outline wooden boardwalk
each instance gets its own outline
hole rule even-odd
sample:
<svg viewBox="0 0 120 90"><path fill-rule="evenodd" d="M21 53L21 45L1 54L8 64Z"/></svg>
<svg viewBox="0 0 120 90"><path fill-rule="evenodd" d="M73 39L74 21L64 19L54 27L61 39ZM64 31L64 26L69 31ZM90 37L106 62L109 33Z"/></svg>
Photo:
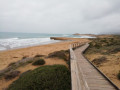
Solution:
<svg viewBox="0 0 120 90"><path fill-rule="evenodd" d="M83 51L90 45L86 44L78 48L73 51L74 50L70 49L71 59L71 75L72 79L71 77L72 81L72 90L117 90L117 88L108 81L94 66L90 64L88 60L86 59L85 58L82 53L83 53Z"/></svg>

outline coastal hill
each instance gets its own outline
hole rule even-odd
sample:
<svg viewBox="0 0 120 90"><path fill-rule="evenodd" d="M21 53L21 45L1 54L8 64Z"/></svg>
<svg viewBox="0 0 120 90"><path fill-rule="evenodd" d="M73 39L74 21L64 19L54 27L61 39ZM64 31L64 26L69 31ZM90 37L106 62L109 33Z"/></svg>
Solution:
<svg viewBox="0 0 120 90"><path fill-rule="evenodd" d="M96 37L98 35L92 34L84 34L74 33L76 34L72 34L75 35L85 36L89 36Z"/></svg>
<svg viewBox="0 0 120 90"><path fill-rule="evenodd" d="M76 33L72 35L80 36L78 35L83 36L87 36L100 38L110 38L115 34L101 34L97 35L93 34L82 34Z"/></svg>

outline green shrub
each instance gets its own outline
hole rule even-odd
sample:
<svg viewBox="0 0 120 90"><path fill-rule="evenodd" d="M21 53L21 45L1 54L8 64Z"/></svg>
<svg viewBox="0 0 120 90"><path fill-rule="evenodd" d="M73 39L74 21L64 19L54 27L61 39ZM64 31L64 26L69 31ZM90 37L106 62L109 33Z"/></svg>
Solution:
<svg viewBox="0 0 120 90"><path fill-rule="evenodd" d="M68 56L67 55L69 52L69 50L60 50L62 51L57 51L53 52L48 55L48 58L52 58L56 57L64 60L68 60Z"/></svg>
<svg viewBox="0 0 120 90"><path fill-rule="evenodd" d="M49 65L47 66L43 66L36 69L32 71L27 73L14 82L9 86L8 90L70 90L71 86L70 77L70 72L67 67L66 67L63 65Z"/></svg>
<svg viewBox="0 0 120 90"><path fill-rule="evenodd" d="M95 46L98 50L101 46L99 44L95 44L94 48Z"/></svg>
<svg viewBox="0 0 120 90"><path fill-rule="evenodd" d="M120 70L117 76L120 81Z"/></svg>
<svg viewBox="0 0 120 90"><path fill-rule="evenodd" d="M38 54L34 56L35 58L38 57L44 57L46 55L40 55Z"/></svg>
<svg viewBox="0 0 120 90"><path fill-rule="evenodd" d="M112 53L116 53L120 52L120 47L119 46L115 48L110 50L109 52Z"/></svg>
<svg viewBox="0 0 120 90"><path fill-rule="evenodd" d="M27 74L25 73L28 73L32 71L33 70L28 70L24 72L19 76L21 77L25 75Z"/></svg>
<svg viewBox="0 0 120 90"><path fill-rule="evenodd" d="M44 65L45 63L44 59L40 59L36 60L36 61L31 64L33 65Z"/></svg>

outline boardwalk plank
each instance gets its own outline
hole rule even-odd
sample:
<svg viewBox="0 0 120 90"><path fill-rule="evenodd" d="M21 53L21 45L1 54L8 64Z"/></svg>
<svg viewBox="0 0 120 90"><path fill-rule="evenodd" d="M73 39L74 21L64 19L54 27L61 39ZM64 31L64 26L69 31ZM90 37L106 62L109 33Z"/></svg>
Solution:
<svg viewBox="0 0 120 90"><path fill-rule="evenodd" d="M87 61L83 56L82 53L88 46L88 44L87 44L83 46L78 48L74 51L74 53L76 57L77 68L76 68L78 72L79 77L75 79L79 79L80 80L80 84L82 85L79 85L83 88L80 89L77 89L77 88L73 90L89 90L89 89L92 90L116 90L116 88L104 77ZM87 86L89 87L86 89L85 88ZM82 86L85 86L84 88ZM86 86L84 85L86 84Z"/></svg>

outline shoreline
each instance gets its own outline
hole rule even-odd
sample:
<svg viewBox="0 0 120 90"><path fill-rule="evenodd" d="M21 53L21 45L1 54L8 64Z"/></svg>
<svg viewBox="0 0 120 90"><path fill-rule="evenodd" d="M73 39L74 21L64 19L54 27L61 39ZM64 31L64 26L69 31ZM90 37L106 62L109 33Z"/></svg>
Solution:
<svg viewBox="0 0 120 90"><path fill-rule="evenodd" d="M55 42L50 42L52 41L43 43L36 45L38 44L29 46L23 46L15 48L8 49L4 50L0 50L0 53L3 52L15 50L24 49L35 47L40 46L52 44L63 42L68 42L75 41L81 39L89 39L87 38L76 38L62 37L51 37L49 38Z"/></svg>
<svg viewBox="0 0 120 90"><path fill-rule="evenodd" d="M51 42L47 43L49 42L39 44L33 45L24 46L13 48L4 50L0 50L0 52L2 52L14 50L23 49L33 47L45 45L57 43L61 42L65 42L61 40L62 41L59 40L55 42Z"/></svg>
<svg viewBox="0 0 120 90"><path fill-rule="evenodd" d="M73 37L57 37L52 36L54 37L50 37L46 38L48 37L44 38L9 38L4 40L4 38L2 39L0 39L0 52L3 51L16 49L29 47L41 45L44 45L52 43L60 42L67 39L68 41L68 38L70 39L69 40L75 38L73 39L77 38L81 38L85 39L90 38L94 38L92 37L87 36L83 37L73 36L75 37L71 36Z"/></svg>
<svg viewBox="0 0 120 90"><path fill-rule="evenodd" d="M6 49L4 50L0 50L0 52L5 51L12 50L25 48L37 46L42 45L52 44L53 43L62 42L62 40L52 40L45 42L41 42L38 44L33 44L21 46L10 48L9 46L3 47Z"/></svg>

